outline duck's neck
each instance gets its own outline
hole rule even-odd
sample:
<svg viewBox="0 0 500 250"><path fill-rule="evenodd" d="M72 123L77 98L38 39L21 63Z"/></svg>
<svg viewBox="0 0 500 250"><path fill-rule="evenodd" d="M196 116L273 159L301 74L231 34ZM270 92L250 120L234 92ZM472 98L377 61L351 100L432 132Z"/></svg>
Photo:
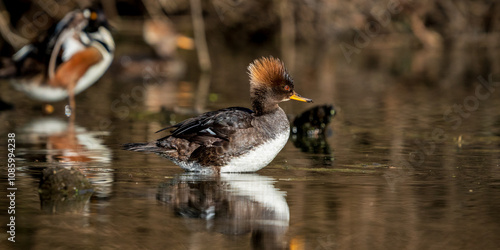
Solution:
<svg viewBox="0 0 500 250"><path fill-rule="evenodd" d="M278 109L279 108L278 103L273 103L261 98L252 98L252 107L254 111L256 116L264 115L267 114L272 113Z"/></svg>

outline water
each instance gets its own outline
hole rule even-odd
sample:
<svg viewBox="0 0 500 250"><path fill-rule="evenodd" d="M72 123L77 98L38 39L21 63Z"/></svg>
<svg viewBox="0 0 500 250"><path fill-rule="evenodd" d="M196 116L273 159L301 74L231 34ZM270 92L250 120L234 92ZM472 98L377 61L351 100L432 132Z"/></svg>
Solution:
<svg viewBox="0 0 500 250"><path fill-rule="evenodd" d="M70 117L72 113L71 107L68 105L66 105L64 109L65 109L65 115L68 117Z"/></svg>
<svg viewBox="0 0 500 250"><path fill-rule="evenodd" d="M363 50L349 65L334 47L328 49L297 48L295 64L289 67L299 94L314 99L314 104L290 102L281 104L291 119L315 105L333 104L338 113L326 128L325 136L292 138L272 163L257 173L207 176L185 173L172 163L155 155L121 151L120 144L152 140L160 136L155 131L191 116L198 111L233 106L248 106L248 83L245 66L258 55L279 54L279 52L253 51L212 53L214 67L208 95L199 99L198 84L206 84L206 77L197 74L194 52L181 55L186 61L162 62L117 55L115 64L99 82L77 97L77 111L74 125L64 114L65 100L54 104L54 114L44 116L36 103L25 98L5 84L0 85L3 100L16 104L15 110L1 111L0 133L3 137L2 148L7 148L7 133L16 133L16 244L7 243L7 234L2 231L1 248L36 249L73 248L114 249L247 249L251 248L290 249L498 249L500 245L500 129L500 86L495 86L492 93L478 86L492 74L493 82L499 81L498 51L470 51L438 53ZM39 185L43 170L54 167L73 167L74 185L90 183L94 189L90 197L82 189L67 196L49 196L48 200L39 195ZM6 200L2 199L1 223L7 223ZM7 197L6 188L1 188L0 195ZM4 173L0 182L8 183ZM454 105L463 105L462 109L453 109ZM0 161L8 162L4 153Z"/></svg>

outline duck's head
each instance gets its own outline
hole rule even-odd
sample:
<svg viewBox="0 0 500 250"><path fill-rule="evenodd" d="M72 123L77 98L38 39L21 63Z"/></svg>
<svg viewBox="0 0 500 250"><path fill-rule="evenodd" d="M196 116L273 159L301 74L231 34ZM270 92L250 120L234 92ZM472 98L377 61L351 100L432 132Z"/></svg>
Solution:
<svg viewBox="0 0 500 250"><path fill-rule="evenodd" d="M104 46L107 51L111 53L114 51L115 46L114 41L109 31L110 27L106 17L102 10L96 8L90 7L92 8L87 8L82 11L83 17L87 20L87 24L84 30L87 35L93 40L97 41Z"/></svg>
<svg viewBox="0 0 500 250"><path fill-rule="evenodd" d="M97 32L99 28L100 27L104 27L109 30L109 24L106 17L103 12L102 10L96 8L90 7L82 10L84 11L82 11L84 18L86 19L88 23L86 27L85 26L85 31L90 33Z"/></svg>
<svg viewBox="0 0 500 250"><path fill-rule="evenodd" d="M264 114L272 111L278 108L278 103L283 101L294 100L305 102L312 102L312 100L301 96L294 90L293 80L287 71L283 63L279 59L272 57L263 57L251 63L248 68L250 79L250 93L253 109L258 114Z"/></svg>

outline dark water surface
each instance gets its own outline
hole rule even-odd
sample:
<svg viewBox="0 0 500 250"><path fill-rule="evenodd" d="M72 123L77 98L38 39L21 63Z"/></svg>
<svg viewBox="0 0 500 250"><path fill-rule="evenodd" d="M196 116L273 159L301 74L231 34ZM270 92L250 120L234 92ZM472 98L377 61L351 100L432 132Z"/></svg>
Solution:
<svg viewBox="0 0 500 250"><path fill-rule="evenodd" d="M37 249L244 249L252 248L290 249L499 249L500 242L500 84L482 87L480 78L500 83L500 51L477 50L453 52L363 51L349 64L334 45L330 49L298 49L294 65L285 60L295 80L296 89L301 95L314 99L314 104L288 102L281 105L292 119L314 105L333 104L338 113L328 126L324 137L292 138L272 163L257 173L208 176L186 173L169 161L154 155L122 151L119 144L151 140L160 137L155 131L193 115L196 110L212 110L229 106L249 106L246 67L257 56L282 53L267 51L213 53L213 74L207 77L210 83L208 95L199 90L205 79L197 73L194 52L180 54L185 60L162 62L132 56L122 51L116 57L116 63L98 83L77 97L77 115L75 125L63 116L64 101L54 104L55 114L43 115L39 104L27 99L5 83L0 86L2 100L16 104L15 110L0 111L0 144L6 150L8 133L16 133L16 244L8 243L6 231L0 231L2 248ZM39 186L43 168L56 167L72 167L83 174L76 183L91 183L93 191L90 196L82 187L74 196L41 196ZM6 188L2 188L2 225L7 223ZM5 163L0 181L7 184ZM0 161L6 163L7 157L4 149Z"/></svg>

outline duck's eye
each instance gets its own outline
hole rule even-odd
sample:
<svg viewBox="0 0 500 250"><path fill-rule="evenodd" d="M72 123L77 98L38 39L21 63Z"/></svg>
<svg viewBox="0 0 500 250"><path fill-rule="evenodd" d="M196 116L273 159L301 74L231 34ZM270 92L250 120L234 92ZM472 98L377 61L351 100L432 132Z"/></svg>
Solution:
<svg viewBox="0 0 500 250"><path fill-rule="evenodd" d="M96 12L91 12L90 19L92 20L96 20L98 15Z"/></svg>
<svg viewBox="0 0 500 250"><path fill-rule="evenodd" d="M285 85L284 88L285 91L290 91L290 86L289 85Z"/></svg>

